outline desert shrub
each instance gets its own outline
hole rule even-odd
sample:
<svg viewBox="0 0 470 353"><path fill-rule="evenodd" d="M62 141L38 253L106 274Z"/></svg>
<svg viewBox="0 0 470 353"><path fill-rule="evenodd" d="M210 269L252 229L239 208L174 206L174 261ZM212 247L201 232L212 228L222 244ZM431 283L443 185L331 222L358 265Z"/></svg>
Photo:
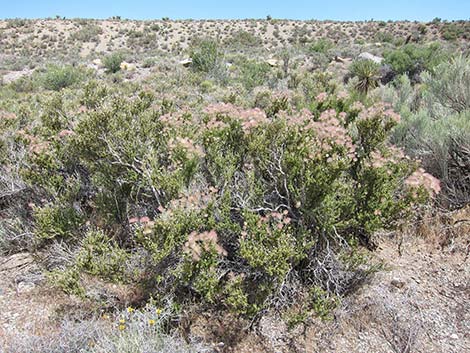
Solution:
<svg viewBox="0 0 470 353"><path fill-rule="evenodd" d="M125 273L125 266L128 256L124 249L120 248L115 240L111 238L101 230L89 230L86 234L80 245L80 251L77 255L75 261L75 266L82 272L108 279L115 280L122 280Z"/></svg>
<svg viewBox="0 0 470 353"><path fill-rule="evenodd" d="M451 208L461 208L470 202L470 193L468 176L470 168L469 140L470 136L470 116L468 111L435 120L424 109L415 113L407 115L396 134L396 138L400 138L400 143L404 146L408 154L421 160L428 171L441 180L443 190L440 199L443 206Z"/></svg>
<svg viewBox="0 0 470 353"><path fill-rule="evenodd" d="M415 76L426 70L430 70L444 60L448 56L441 48L439 44L436 43L425 46L421 46L412 44L408 44L398 49L385 51L384 54L384 62L392 67L392 68L398 75L405 74L416 80Z"/></svg>
<svg viewBox="0 0 470 353"><path fill-rule="evenodd" d="M84 77L84 73L78 68L71 66L58 66L54 65L48 67L45 72L41 75L39 79L42 85L46 89L51 90L58 91L63 88L71 86L81 81Z"/></svg>
<svg viewBox="0 0 470 353"><path fill-rule="evenodd" d="M107 73L114 73L118 72L121 68L121 64L124 60L124 54L119 52L115 52L104 57L103 60L103 64L106 69Z"/></svg>
<svg viewBox="0 0 470 353"><path fill-rule="evenodd" d="M72 234L80 224L80 216L72 207L65 207L62 205L44 205L46 206L36 208L34 213L35 227L35 236L40 239L66 238L72 236Z"/></svg>
<svg viewBox="0 0 470 353"><path fill-rule="evenodd" d="M26 19L19 18L16 18L12 19L8 19L7 22L7 28L19 28L24 27L28 24L28 20Z"/></svg>
<svg viewBox="0 0 470 353"><path fill-rule="evenodd" d="M453 58L450 62L446 62L442 63L433 69L431 73L424 76L422 81L426 84L427 88L433 99L437 100L441 105L457 113L470 109L470 57L458 56Z"/></svg>
<svg viewBox="0 0 470 353"><path fill-rule="evenodd" d="M317 53L321 53L326 54L328 50L330 50L335 45L328 39L324 38L320 39L308 46L308 50L311 52Z"/></svg>
<svg viewBox="0 0 470 353"><path fill-rule="evenodd" d="M29 93L34 91L37 86L34 81L31 77L22 77L10 83L9 85L15 92L22 93Z"/></svg>
<svg viewBox="0 0 470 353"><path fill-rule="evenodd" d="M252 60L246 60L240 64L240 74L239 79L246 89L250 90L256 87L264 84L268 79L271 68L267 63L263 62L259 62Z"/></svg>
<svg viewBox="0 0 470 353"><path fill-rule="evenodd" d="M261 44L262 42L261 38L260 38L249 32L245 31L238 31L230 37L225 40L225 44L229 47L255 47Z"/></svg>
<svg viewBox="0 0 470 353"><path fill-rule="evenodd" d="M103 31L101 27L97 25L93 24L87 24L81 28L77 31L71 34L70 38L75 41L86 42L97 42L99 39L99 35L103 33Z"/></svg>
<svg viewBox="0 0 470 353"><path fill-rule="evenodd" d="M348 95L323 92L309 105L310 110L294 111L284 99L271 97L266 109L245 109L229 104L214 104L199 112L165 109L166 99L159 100L150 92L137 92L131 100L91 84L83 93L82 102L98 95L99 103L76 120L70 129L67 120L52 124L39 135L48 144L33 152L23 173L33 187L42 191L49 202L38 205L35 214L37 236L42 239L64 239L79 248L73 263L52 273L53 282L70 292L81 294L80 273L87 273L110 280L135 281L159 303L173 297L178 304L197 302L251 317L270 307L286 308L310 288L319 287L325 292L315 297L319 314L368 272L359 269L367 264L355 255L358 243L370 244L371 235L377 230L394 226L407 217L411 203L419 203L439 190L438 182L406 158L400 150L387 144L391 129L397 124L398 116L381 104L368 107L352 102ZM133 251L144 251L150 259L135 277L130 276L123 264Z"/></svg>
<svg viewBox="0 0 470 353"><path fill-rule="evenodd" d="M61 321L57 332L52 332L45 335L36 335L32 333L15 333L13 341L3 344L0 337L0 348L5 348L4 353L51 353L84 352L94 353L103 352L115 353L120 352L188 353L211 352L210 348L200 343L191 342L191 337L187 343L177 332L173 332L168 329L168 322L175 316L170 307L161 308L149 304L144 308L136 310L130 307L112 316L105 314L106 319L95 317L84 319L77 319L67 318Z"/></svg>
<svg viewBox="0 0 470 353"><path fill-rule="evenodd" d="M392 43L395 41L395 37L392 33L383 31L379 31L375 36L375 40L378 42L387 43Z"/></svg>
<svg viewBox="0 0 470 353"><path fill-rule="evenodd" d="M441 27L440 31L443 39L447 40L448 41L454 41L458 39L462 34L463 33L463 29L458 25L454 23L446 23Z"/></svg>
<svg viewBox="0 0 470 353"><path fill-rule="evenodd" d="M377 86L380 78L379 71L380 65L376 63L371 60L360 59L353 62L350 68L350 72L353 77L357 77L358 81L355 87L359 91L366 94L372 89Z"/></svg>
<svg viewBox="0 0 470 353"><path fill-rule="evenodd" d="M205 72L207 73L214 69L218 63L221 57L221 53L217 42L213 40L207 39L203 39L195 44L190 52L190 56L192 60L192 68L196 71Z"/></svg>
<svg viewBox="0 0 470 353"><path fill-rule="evenodd" d="M395 87L389 89L392 93L388 99L402 115L402 121L394 130L393 138L396 143L403 146L408 154L421 159L427 170L441 180L443 188L441 199L443 205L451 208L463 206L469 202L470 198L467 179L469 164L468 150L469 124L468 62L468 58L458 56L449 62L440 64L430 73L424 73L422 76L425 83L419 90L413 88L406 77L402 77L395 82Z"/></svg>

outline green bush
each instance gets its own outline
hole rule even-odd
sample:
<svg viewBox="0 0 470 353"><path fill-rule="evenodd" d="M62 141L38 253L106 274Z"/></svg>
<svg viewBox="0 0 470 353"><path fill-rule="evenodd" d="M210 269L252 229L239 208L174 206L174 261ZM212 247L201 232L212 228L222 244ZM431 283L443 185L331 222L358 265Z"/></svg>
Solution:
<svg viewBox="0 0 470 353"><path fill-rule="evenodd" d="M242 62L240 66L240 82L244 85L246 89L251 90L256 87L264 84L267 80L271 71L271 67L267 63L263 62L259 62L252 60L247 60Z"/></svg>
<svg viewBox="0 0 470 353"><path fill-rule="evenodd" d="M82 274L101 277L109 281L125 281L141 287L142 291L161 303L171 298L179 305L194 303L230 310L250 318L271 306L287 308L297 300L307 300L310 311L322 316L335 300L366 275L367 261L357 256L358 244L369 245L371 237L377 230L394 227L411 215L411 204L418 204L439 190L437 182L387 142L399 118L388 107L378 104L365 107L344 93L338 95L329 75L321 74L306 80L305 94L314 94L305 106L310 110L295 110L288 95L259 96L256 103L266 109L248 109L229 104L218 103L203 108L178 109L178 103L170 96L160 97L131 85L132 98L126 98L122 91L90 82L76 97L75 107L69 108L66 90L48 100L38 121L19 140L28 152L22 170L25 181L42 196L34 209L34 231L41 247L57 239L70 244L76 251L72 262L53 272L54 282L65 290L83 295ZM264 66L254 61L239 61L238 68L246 67L247 88L266 82ZM144 254L134 269L125 264L135 254ZM315 295L299 298L294 294L319 287ZM262 81L253 80L261 65Z"/></svg>
<svg viewBox="0 0 470 353"><path fill-rule="evenodd" d="M198 43L191 49L190 56L192 60L192 68L196 71L208 73L209 72L216 67L221 57L221 53L217 42L213 40L208 39L204 39Z"/></svg>
<svg viewBox="0 0 470 353"><path fill-rule="evenodd" d="M453 112L460 113L470 109L470 58L461 55L454 58L449 62L442 63L433 69L431 73L424 76L423 81L432 97L443 106L452 110Z"/></svg>
<svg viewBox="0 0 470 353"><path fill-rule="evenodd" d="M310 52L326 54L328 50L330 50L335 45L330 40L323 38L322 38L311 44L308 48Z"/></svg>
<svg viewBox="0 0 470 353"><path fill-rule="evenodd" d="M384 56L384 63L389 64L395 72L400 75L402 74L406 74L411 78L425 70L431 70L436 66L447 58L447 54L441 49L440 45L436 43L425 46L421 46L413 44L408 44L398 49L394 50L385 51Z"/></svg>
<svg viewBox="0 0 470 353"><path fill-rule="evenodd" d="M358 82L356 85L356 89L361 92L367 94L369 91L377 86L380 78L379 71L380 65L376 63L371 60L360 59L353 62L350 67L350 72L353 77L358 77Z"/></svg>
<svg viewBox="0 0 470 353"><path fill-rule="evenodd" d="M470 81L469 58L458 56L449 62L441 63L431 72L422 74L424 85L415 91L407 78L403 77L398 80L392 90L394 94L390 99L394 104L396 110L400 111L403 119L394 131L393 138L396 143L402 145L408 154L421 159L427 170L441 180L443 188L440 200L443 206L454 208L463 206L470 202L470 192L467 179L468 168L470 164L469 147L470 127L469 106L470 94L469 89Z"/></svg>
<svg viewBox="0 0 470 353"><path fill-rule="evenodd" d="M62 89L73 85L81 81L84 77L84 73L79 69L75 67L71 66L60 66L54 65L48 67L45 72L41 75L39 79L42 85L46 89L51 90L58 91Z"/></svg>
<svg viewBox="0 0 470 353"><path fill-rule="evenodd" d="M101 27L97 25L93 24L86 24L86 25L77 31L71 34L70 38L75 41L86 42L98 42L99 40L99 35L103 33L103 31Z"/></svg>
<svg viewBox="0 0 470 353"><path fill-rule="evenodd" d="M245 31L238 31L230 37L225 40L225 44L229 47L254 47L258 46L262 43L262 39L249 32Z"/></svg>
<svg viewBox="0 0 470 353"><path fill-rule="evenodd" d="M463 33L463 29L461 27L454 23L445 23L441 28L441 32L442 38L448 41L454 41L458 39L462 34Z"/></svg>
<svg viewBox="0 0 470 353"><path fill-rule="evenodd" d="M121 64L124 60L124 54L119 52L115 52L104 57L103 62L104 67L105 67L107 72L110 73L115 73L122 69L121 68L120 66Z"/></svg>
<svg viewBox="0 0 470 353"><path fill-rule="evenodd" d="M34 217L35 219L35 235L40 240L44 240L58 238L64 238L71 237L77 230L77 228L80 224L80 215L72 208L61 205L46 205L46 206L35 209Z"/></svg>

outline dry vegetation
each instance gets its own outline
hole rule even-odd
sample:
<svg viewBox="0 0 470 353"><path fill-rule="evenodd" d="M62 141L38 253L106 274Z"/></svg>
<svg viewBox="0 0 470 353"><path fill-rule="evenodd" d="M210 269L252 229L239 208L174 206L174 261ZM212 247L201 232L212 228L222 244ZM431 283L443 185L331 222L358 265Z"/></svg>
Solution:
<svg viewBox="0 0 470 353"><path fill-rule="evenodd" d="M0 305L0 352L55 352L465 352L470 350L469 262L470 240L470 25L468 21L396 22L355 22L264 20L211 21L181 20L134 21L117 18L103 20L61 19L0 21Z"/></svg>

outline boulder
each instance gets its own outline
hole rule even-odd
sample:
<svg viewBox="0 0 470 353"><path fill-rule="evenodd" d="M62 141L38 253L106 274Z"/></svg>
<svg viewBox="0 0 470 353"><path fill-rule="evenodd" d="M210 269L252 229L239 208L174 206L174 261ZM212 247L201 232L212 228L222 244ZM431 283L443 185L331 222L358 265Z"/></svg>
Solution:
<svg viewBox="0 0 470 353"><path fill-rule="evenodd" d="M178 63L184 67L188 67L192 64L193 60L191 58L187 58L182 60Z"/></svg>
<svg viewBox="0 0 470 353"><path fill-rule="evenodd" d="M275 59L269 59L265 61L267 62L266 63L270 65L271 67L275 67L279 66L279 61Z"/></svg>
<svg viewBox="0 0 470 353"><path fill-rule="evenodd" d="M378 64L380 64L383 60L383 58L378 56L376 56L372 54L367 52L360 53L358 57L359 59L370 60Z"/></svg>
<svg viewBox="0 0 470 353"><path fill-rule="evenodd" d="M350 59L339 57L341 56L335 56L334 59L335 62L344 63L348 63L346 62L350 61Z"/></svg>
<svg viewBox="0 0 470 353"><path fill-rule="evenodd" d="M121 70L126 71L135 71L136 69L136 65L131 63L123 62L120 65Z"/></svg>

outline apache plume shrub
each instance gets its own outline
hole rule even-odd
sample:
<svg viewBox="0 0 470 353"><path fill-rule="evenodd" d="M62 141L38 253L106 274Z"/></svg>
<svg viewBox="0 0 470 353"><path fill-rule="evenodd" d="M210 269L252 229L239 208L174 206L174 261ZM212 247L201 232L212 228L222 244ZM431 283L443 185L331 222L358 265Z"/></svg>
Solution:
<svg viewBox="0 0 470 353"><path fill-rule="evenodd" d="M48 203L37 204L36 223L39 238L47 240L66 239L84 248L76 254L75 263L63 272L60 282L79 291L80 271L108 278L132 281L132 276L120 276L123 261L137 251L145 252L151 260L139 272L145 279L145 289L159 302L170 296L180 303L198 301L251 316L271 306L284 307L313 288L322 295L315 310L322 312L321 303L335 302L325 297L343 294L367 272L356 245L360 242L369 246L371 234L383 228L392 228L409 215L412 206L439 192L439 182L422 170L399 149L387 143L391 130L399 122L399 116L382 103L367 107L344 94L320 93L309 110L274 110L268 115L259 108L247 109L224 103L209 105L203 110L162 111L162 103L150 93L143 91L130 100L100 92L102 100L81 111L73 126L45 135L42 141L31 141L34 147L24 174L33 185L48 194ZM70 212L68 220L77 226L55 221L56 212ZM67 282L67 272L73 277ZM96 96L88 91L86 97Z"/></svg>

